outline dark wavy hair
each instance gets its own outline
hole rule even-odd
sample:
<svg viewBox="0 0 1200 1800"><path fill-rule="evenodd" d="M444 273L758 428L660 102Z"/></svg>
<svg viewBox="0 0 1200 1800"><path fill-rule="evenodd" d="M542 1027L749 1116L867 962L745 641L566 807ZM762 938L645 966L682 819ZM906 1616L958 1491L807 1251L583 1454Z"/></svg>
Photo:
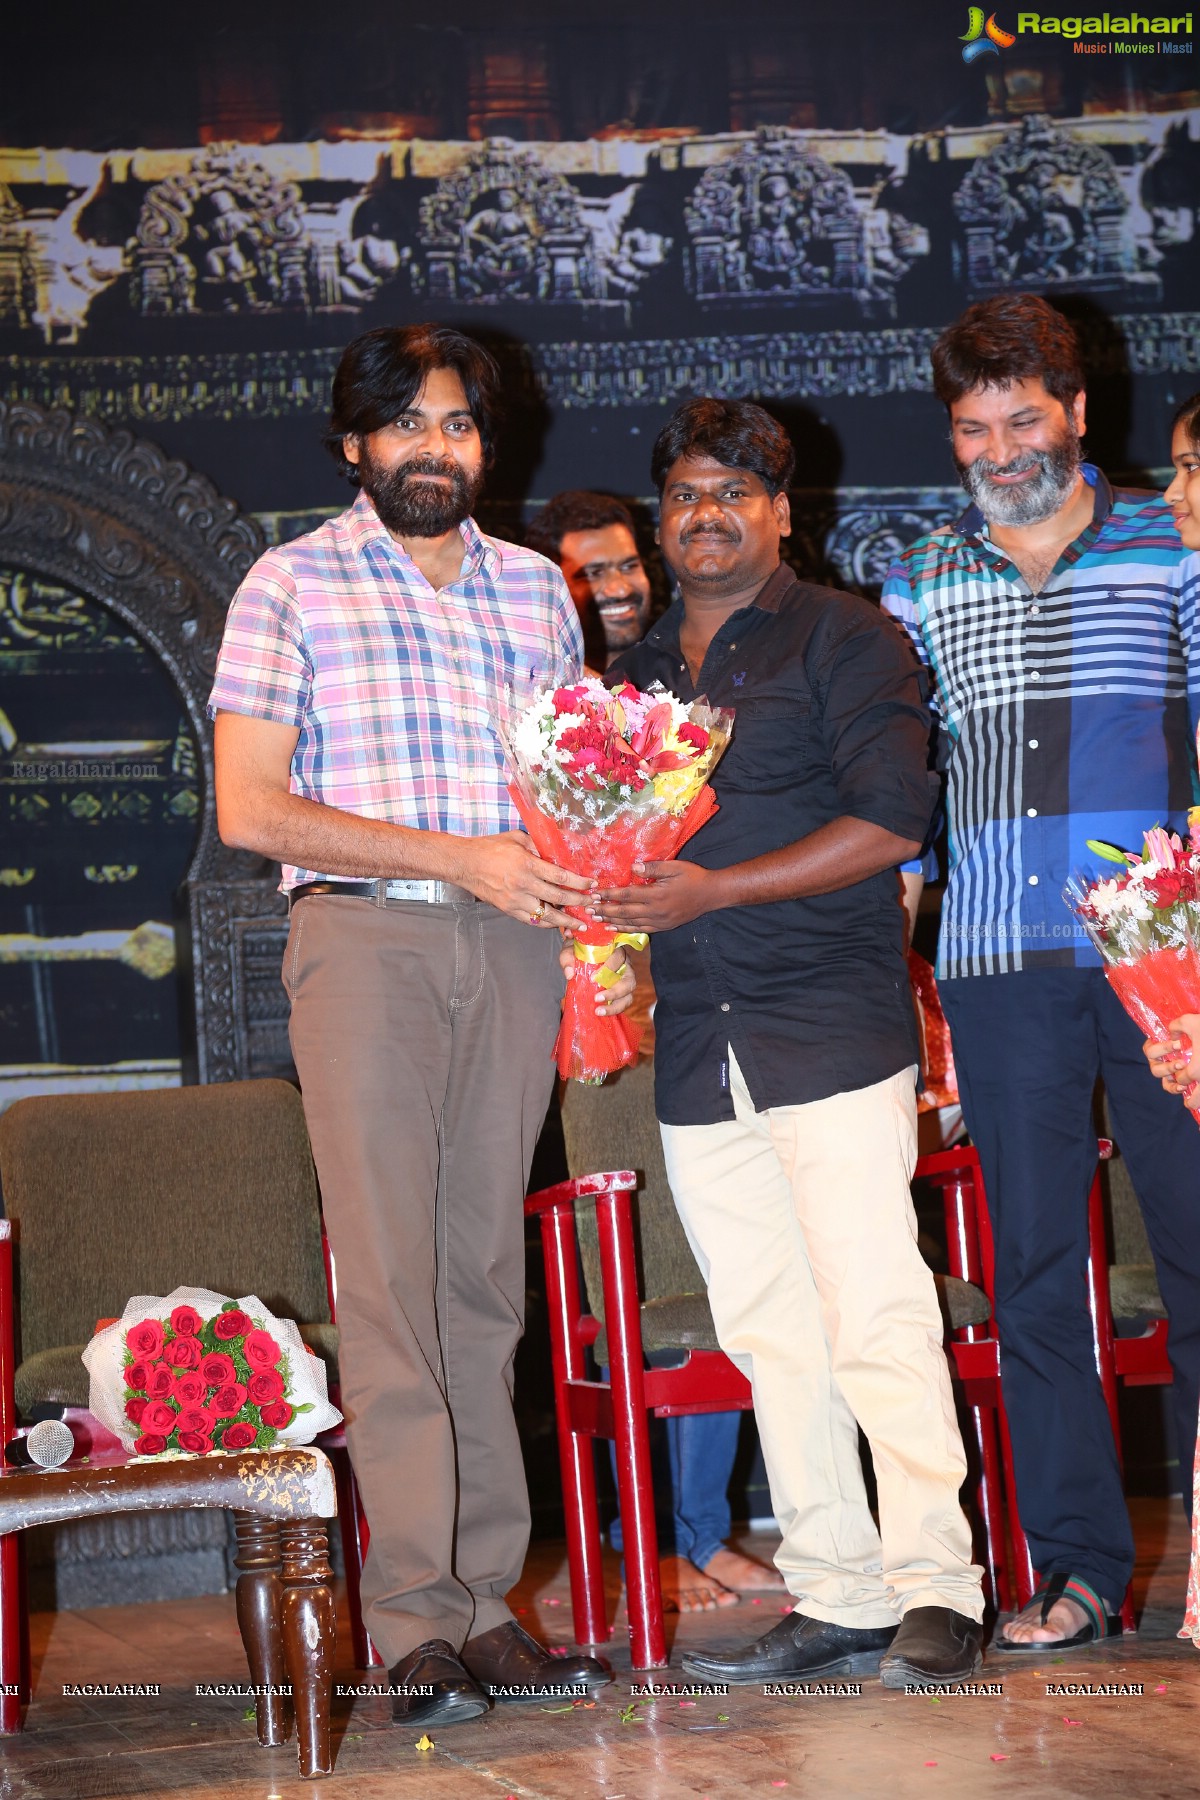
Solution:
<svg viewBox="0 0 1200 1800"><path fill-rule="evenodd" d="M1084 388L1085 379L1078 339L1071 323L1044 300L1030 293L1003 294L974 304L940 335L931 353L935 392L947 407L967 393L986 387L1007 388L1023 380L1041 380L1047 392L1067 407Z"/></svg>
<svg viewBox="0 0 1200 1800"><path fill-rule="evenodd" d="M401 327L382 327L359 335L345 348L333 379L331 418L324 441L343 475L356 487L359 483L358 468L345 457L343 439L348 435L363 436L393 423L414 401L435 369L452 369L462 381L468 407L482 441L485 466L489 466L494 456L500 374L495 358L480 344L454 329L429 322Z"/></svg>
<svg viewBox="0 0 1200 1800"><path fill-rule="evenodd" d="M670 469L682 457L709 458L727 467L756 473L772 497L788 486L795 468L795 453L785 428L765 410L752 402L703 397L687 402L677 410L656 438L651 455L651 474L661 498Z"/></svg>
<svg viewBox="0 0 1200 1800"><path fill-rule="evenodd" d="M548 500L526 525L525 543L552 561L559 562L563 537L573 532L598 530L611 525L623 525L636 537L633 518L627 506L616 497L584 490L565 490Z"/></svg>
<svg viewBox="0 0 1200 1800"><path fill-rule="evenodd" d="M1171 421L1172 435L1177 427L1183 427L1191 443L1196 449L1200 450L1200 390L1188 397L1177 409Z"/></svg>

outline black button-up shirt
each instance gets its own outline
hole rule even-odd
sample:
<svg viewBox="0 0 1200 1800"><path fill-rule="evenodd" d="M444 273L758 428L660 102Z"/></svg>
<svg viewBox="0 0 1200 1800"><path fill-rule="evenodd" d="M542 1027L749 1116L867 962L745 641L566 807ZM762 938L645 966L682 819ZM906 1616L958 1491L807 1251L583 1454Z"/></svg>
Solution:
<svg viewBox="0 0 1200 1800"><path fill-rule="evenodd" d="M677 600L639 645L621 655L605 679L645 687L656 679L687 702L699 696L736 710L733 736L711 782L720 808L681 853L701 867L722 868L783 848L842 816L861 818L909 839L924 839L937 794L926 771L930 724L915 657L899 630L866 601L801 581L781 564L750 605L726 619L711 642L695 687L679 646L684 606ZM652 938L652 975L656 990L656 1105L661 1121L682 1126L733 1120L727 1048L731 1045L757 1109L805 1103L874 1084L919 1061L896 873L890 869L829 894L718 910Z"/></svg>

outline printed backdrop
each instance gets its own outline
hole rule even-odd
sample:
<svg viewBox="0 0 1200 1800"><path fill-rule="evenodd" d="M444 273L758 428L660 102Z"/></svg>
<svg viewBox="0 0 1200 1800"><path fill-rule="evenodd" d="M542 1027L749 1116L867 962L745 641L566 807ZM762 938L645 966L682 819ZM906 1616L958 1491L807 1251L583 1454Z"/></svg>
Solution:
<svg viewBox="0 0 1200 1800"><path fill-rule="evenodd" d="M0 164L0 365L9 394L102 417L159 442L256 513L272 540L308 528L346 496L320 444L331 372L347 339L368 326L431 317L462 324L496 348L509 380L509 422L483 517L510 536L530 506L562 486L594 485L647 500L652 435L677 401L702 391L761 398L789 424L799 449L793 560L870 594L895 548L956 507L942 418L928 391L928 350L940 327L974 297L1028 287L1058 299L1080 325L1091 369L1090 452L1113 472L1162 477L1169 408L1200 383L1200 93L1190 31L1087 39L1017 31L1014 12L989 40L978 8L758 0L728 5L517 5L507 11L448 0L426 13L365 2L352 9L265 3L247 19L207 8L201 30L132 4L98 26L93 9L56 8L53 44L35 8L6 27L6 61L24 75L7 101ZM130 634L88 601L0 567L0 1103L32 1088L178 1080L179 1049L168 924L199 801L192 746L168 681Z"/></svg>

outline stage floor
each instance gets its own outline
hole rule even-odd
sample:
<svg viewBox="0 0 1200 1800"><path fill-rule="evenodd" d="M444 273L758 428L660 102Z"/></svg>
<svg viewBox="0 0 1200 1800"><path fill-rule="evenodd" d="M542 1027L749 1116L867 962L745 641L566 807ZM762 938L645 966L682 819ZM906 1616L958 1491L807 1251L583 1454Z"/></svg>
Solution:
<svg viewBox="0 0 1200 1800"><path fill-rule="evenodd" d="M1099 1788L1131 1800L1200 1792L1200 1655L1177 1637L1186 1580L1187 1538L1177 1502L1139 1501L1133 1507L1139 1550L1136 1593L1143 1624L1137 1636L1071 1657L988 1658L979 1682L1002 1684L1002 1695L908 1696L866 1680L860 1697L770 1698L755 1687L686 1701L633 1695L615 1557L608 1572L617 1632L608 1649L619 1679L590 1707L506 1707L470 1724L437 1732L432 1750L417 1750L418 1732L393 1729L381 1697L335 1701L335 1774L310 1783L298 1781L293 1748L259 1749L246 1699L197 1697L196 1684L247 1680L231 1595L34 1617L34 1698L24 1736L0 1741L0 1797L16 1800L164 1795L183 1800L282 1800L283 1794L381 1800L731 1800L742 1796L805 1795L807 1800L974 1800L975 1796L1091 1798ZM571 1629L565 1558L560 1545L536 1545L514 1604L526 1625L552 1644L568 1643ZM673 1620L672 1669L653 1679L679 1682L683 1647L744 1642L771 1626L781 1603L766 1597L728 1610ZM64 1683L161 1683L159 1697L64 1697ZM1143 1686L1140 1695L1048 1695L1046 1687L1065 1682ZM336 1680L353 1684L343 1612ZM771 1540L758 1536L744 1546L769 1555Z"/></svg>

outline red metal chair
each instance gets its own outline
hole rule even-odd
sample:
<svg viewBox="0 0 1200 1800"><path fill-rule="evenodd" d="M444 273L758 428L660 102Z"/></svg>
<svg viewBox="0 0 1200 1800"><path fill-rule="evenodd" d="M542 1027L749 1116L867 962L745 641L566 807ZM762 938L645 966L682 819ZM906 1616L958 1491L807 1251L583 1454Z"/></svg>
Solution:
<svg viewBox="0 0 1200 1800"><path fill-rule="evenodd" d="M951 1272L982 1289L995 1307L995 1261L992 1231L978 1154L970 1145L933 1153L919 1160L914 1175L942 1189ZM1165 1363L1165 1323L1137 1339L1115 1339L1108 1293L1108 1262L1099 1165L1088 1196L1089 1246L1088 1295L1093 1324L1094 1351L1120 1460L1121 1444L1116 1401L1116 1378L1127 1369L1130 1380L1170 1380L1170 1374L1142 1373ZM1015 1596L1000 1601L1001 1581L995 1584L1000 1605L1027 1606L1036 1587L1036 1575L1020 1523L1018 1498L1006 1412L1000 1404L994 1412L995 1442L985 1449L988 1426L973 1405L983 1470L995 1461L997 1447L1002 1465L1012 1543ZM974 1342L953 1344L954 1353L966 1386L966 1367L999 1384L999 1341L993 1318L987 1326L956 1335ZM1121 1616L1125 1631L1137 1630L1130 1589L1123 1598ZM1111 1140L1098 1140L1098 1164L1113 1156ZM993 1535L988 1525L989 1559ZM987 1521L986 1503L981 1499L981 1509ZM1117 1345L1130 1347L1118 1354Z"/></svg>
<svg viewBox="0 0 1200 1800"><path fill-rule="evenodd" d="M639 1177L629 1170L578 1177L528 1197L525 1212L540 1218L545 1259L553 1373L575 1633L580 1643L597 1644L608 1641L592 1440L606 1437L615 1441L619 1500L624 1535L629 1627L633 1665L639 1669L664 1666L666 1658L647 1418L752 1407L750 1386L722 1352L690 1349L681 1367L645 1368L632 1208ZM581 1301L574 1204L583 1198L596 1205L610 1382L589 1379L586 1355L602 1327ZM950 1344L969 1402L977 1416L1002 1412L995 1346L971 1335L978 1327L961 1327ZM994 1449L981 1460L980 1490L988 1559L998 1599L1009 1592L998 1462Z"/></svg>
<svg viewBox="0 0 1200 1800"><path fill-rule="evenodd" d="M527 1197L525 1213L540 1219L545 1262L555 1398L575 1636L582 1644L601 1644L611 1636L606 1613L592 1439L615 1440L618 1492L624 1535L630 1643L634 1668L658 1668L667 1664L647 1418L751 1408L750 1386L723 1353L692 1349L680 1368L644 1368L632 1207L639 1177L631 1170L583 1176ZM600 1244L610 1382L588 1379L586 1354L601 1328L580 1302L574 1202L594 1198Z"/></svg>

